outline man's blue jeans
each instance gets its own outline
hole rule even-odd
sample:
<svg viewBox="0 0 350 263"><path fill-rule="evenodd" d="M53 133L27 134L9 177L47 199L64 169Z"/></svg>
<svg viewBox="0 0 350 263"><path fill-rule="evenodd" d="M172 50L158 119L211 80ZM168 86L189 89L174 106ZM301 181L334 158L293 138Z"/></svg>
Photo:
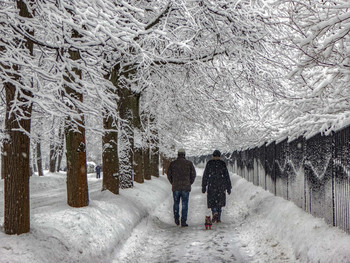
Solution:
<svg viewBox="0 0 350 263"><path fill-rule="evenodd" d="M221 220L221 218L222 208L220 207L214 207L216 208L211 208L213 216L215 213L218 215L218 218L216 219Z"/></svg>
<svg viewBox="0 0 350 263"><path fill-rule="evenodd" d="M182 202L181 221L182 222L186 223L187 219L188 212L189 194L191 193L187 191L173 191L173 195L174 203L173 208L174 212L174 216L175 220L178 220L180 216L179 214L180 206L180 198Z"/></svg>

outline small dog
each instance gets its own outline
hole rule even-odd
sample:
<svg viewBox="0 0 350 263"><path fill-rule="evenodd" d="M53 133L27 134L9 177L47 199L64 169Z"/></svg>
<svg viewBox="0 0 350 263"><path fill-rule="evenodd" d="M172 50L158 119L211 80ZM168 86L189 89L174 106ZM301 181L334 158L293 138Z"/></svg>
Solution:
<svg viewBox="0 0 350 263"><path fill-rule="evenodd" d="M212 222L211 217L210 216L206 216L205 219L205 226L206 230L211 230Z"/></svg>

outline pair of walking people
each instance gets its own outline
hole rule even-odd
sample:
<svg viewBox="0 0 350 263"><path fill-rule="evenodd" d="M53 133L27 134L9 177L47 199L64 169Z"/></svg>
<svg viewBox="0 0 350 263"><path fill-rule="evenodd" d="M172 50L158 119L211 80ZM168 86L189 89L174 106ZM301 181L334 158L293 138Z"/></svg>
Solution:
<svg viewBox="0 0 350 263"><path fill-rule="evenodd" d="M185 149L178 149L178 158L170 163L167 173L168 180L172 184L172 188L174 203L173 207L175 224L180 225L184 227L188 226L187 221L188 211L189 195L191 190L191 186L194 182L196 177L196 172L192 162L191 162L185 158ZM229 195L232 187L227 167L224 161L220 159L221 153L216 149L213 154L213 159L208 162L205 168L202 179L202 193L207 193L207 205L212 211L213 222L221 222L221 217L222 207L224 207L226 203L226 190ZM181 221L180 218L180 199L182 204L181 215Z"/></svg>

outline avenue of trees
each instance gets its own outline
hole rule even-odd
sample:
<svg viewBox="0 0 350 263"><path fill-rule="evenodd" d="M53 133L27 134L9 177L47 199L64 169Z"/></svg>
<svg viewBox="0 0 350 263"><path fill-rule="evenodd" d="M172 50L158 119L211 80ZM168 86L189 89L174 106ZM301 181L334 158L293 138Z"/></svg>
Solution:
<svg viewBox="0 0 350 263"><path fill-rule="evenodd" d="M103 170L102 189L118 194L120 188L132 187L134 181L140 183L158 175L159 161L166 165L179 147L185 146L189 153L203 154L215 147L224 150L253 146L283 136L294 138L302 135L309 136L317 131L327 132L339 128L349 120L350 20L348 1L242 0L231 1L225 0L139 0L110 1L102 0L0 0L0 117L1 177L4 181L5 214L4 231L8 234L22 234L30 230L29 181L33 166L42 176L44 153L48 152L50 172L60 171L65 165L67 174L67 204L73 207L83 207L89 204L87 177L87 160L92 152L100 153Z"/></svg>

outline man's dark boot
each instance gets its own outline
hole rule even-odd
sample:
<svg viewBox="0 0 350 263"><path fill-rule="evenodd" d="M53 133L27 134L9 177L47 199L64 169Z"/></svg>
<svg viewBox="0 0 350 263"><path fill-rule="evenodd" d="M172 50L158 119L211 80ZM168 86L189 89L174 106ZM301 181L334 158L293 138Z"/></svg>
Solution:
<svg viewBox="0 0 350 263"><path fill-rule="evenodd" d="M186 221L181 220L181 226L183 227L187 227L188 225L186 222Z"/></svg>
<svg viewBox="0 0 350 263"><path fill-rule="evenodd" d="M175 223L176 225L180 225L180 222L178 218L176 220L175 218Z"/></svg>
<svg viewBox="0 0 350 263"><path fill-rule="evenodd" d="M217 223L221 223L221 212L219 212L218 215L217 219Z"/></svg>

